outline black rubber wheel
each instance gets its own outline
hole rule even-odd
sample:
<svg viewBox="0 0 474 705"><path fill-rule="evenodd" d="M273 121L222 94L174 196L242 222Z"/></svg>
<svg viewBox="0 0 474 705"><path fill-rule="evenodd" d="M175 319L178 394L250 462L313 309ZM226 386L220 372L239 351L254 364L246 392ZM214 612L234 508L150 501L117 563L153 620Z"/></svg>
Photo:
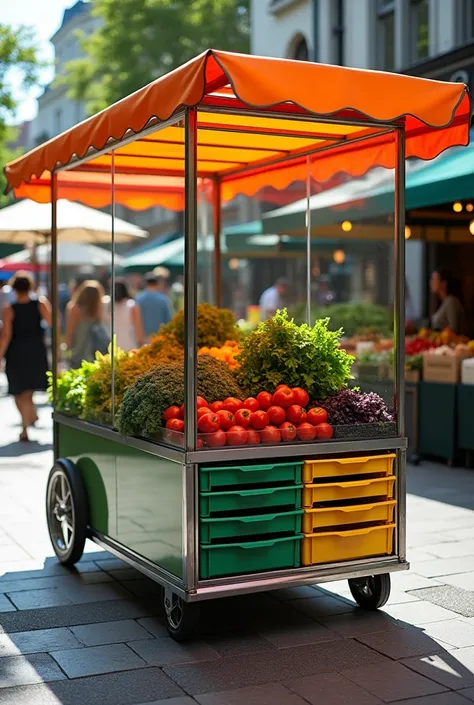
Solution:
<svg viewBox="0 0 474 705"><path fill-rule="evenodd" d="M376 610L384 606L390 597L391 585L390 573L378 575L368 576L363 578L349 579L349 588L354 599L361 608L368 610Z"/></svg>
<svg viewBox="0 0 474 705"><path fill-rule="evenodd" d="M185 602L182 598L168 590L164 589L162 592L164 613L169 634L176 642L185 642L191 640L196 632L198 627L200 612L200 604Z"/></svg>
<svg viewBox="0 0 474 705"><path fill-rule="evenodd" d="M82 557L87 536L88 516L88 506L87 495L81 473L74 463L67 459L58 459L51 470L48 478L46 496L46 511L48 528L51 542L58 560L65 566L72 566L79 561Z"/></svg>

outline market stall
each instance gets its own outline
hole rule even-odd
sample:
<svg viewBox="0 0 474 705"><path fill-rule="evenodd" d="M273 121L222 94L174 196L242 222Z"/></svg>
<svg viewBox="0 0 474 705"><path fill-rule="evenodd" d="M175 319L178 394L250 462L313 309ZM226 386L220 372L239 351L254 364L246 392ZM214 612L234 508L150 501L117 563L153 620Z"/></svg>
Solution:
<svg viewBox="0 0 474 705"><path fill-rule="evenodd" d="M408 569L405 550L404 290L404 203L405 159L414 155L428 160L453 144L467 144L470 108L465 86L344 68L209 51L7 166L7 183L21 195L45 200L45 184L51 184L53 286L57 258L56 199L62 188L80 183L78 198L87 202L87 186L109 182L111 205L137 203L147 175L146 201L175 206L179 195L165 180L185 179L185 309L138 350L125 353L112 344L109 353L58 376L55 361L51 385L55 408L55 462L47 486L47 519L54 549L61 562L69 566L81 558L86 535L161 583L169 633L178 640L190 637L196 625L200 601L242 593L346 579L359 606L374 610L385 603L390 593L390 572ZM253 195L265 185L280 189L295 181L325 181L341 172L357 177L375 165L395 170L394 237L394 343L390 405L375 393L350 390L352 357L341 345L341 331L333 331L325 318L311 325L311 222L307 222L306 323L298 324L280 310L244 338L229 311L221 309L221 204L239 194ZM214 247L212 257L200 262L198 242L209 235L198 225L197 202L206 195L212 183ZM197 305L197 271L207 265L214 284L211 301ZM115 244L113 217L111 231L113 279Z"/></svg>

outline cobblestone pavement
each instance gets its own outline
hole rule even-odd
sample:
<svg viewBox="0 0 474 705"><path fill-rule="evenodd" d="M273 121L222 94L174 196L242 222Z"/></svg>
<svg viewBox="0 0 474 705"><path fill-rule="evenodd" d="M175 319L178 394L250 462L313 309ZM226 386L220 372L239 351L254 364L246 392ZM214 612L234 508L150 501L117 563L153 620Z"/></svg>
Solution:
<svg viewBox="0 0 474 705"><path fill-rule="evenodd" d="M392 596L386 608L377 613L362 613L352 602L345 582L219 601L204 607L200 639L189 645L178 645L168 637L159 611L157 586L92 544L74 572L65 570L53 559L44 517L44 488L51 460L49 409L42 406L39 427L32 434L35 440L27 446L16 443L19 432L10 400L0 399L0 705L196 705L374 705L399 701L407 705L466 705L474 700L474 472L426 464L409 470L408 542L412 571L393 576Z"/></svg>

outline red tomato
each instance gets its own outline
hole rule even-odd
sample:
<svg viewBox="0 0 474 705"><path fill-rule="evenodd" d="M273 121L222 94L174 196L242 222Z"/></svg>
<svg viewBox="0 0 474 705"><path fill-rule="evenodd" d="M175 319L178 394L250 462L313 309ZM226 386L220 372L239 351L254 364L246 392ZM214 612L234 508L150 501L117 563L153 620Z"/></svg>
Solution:
<svg viewBox="0 0 474 705"><path fill-rule="evenodd" d="M261 439L263 443L268 444L275 444L281 442L281 434L279 429L274 426L266 426L261 432Z"/></svg>
<svg viewBox="0 0 474 705"><path fill-rule="evenodd" d="M309 396L306 390L300 387L296 387L292 389L292 390L295 395L295 403L303 407L303 408L307 406L309 402Z"/></svg>
<svg viewBox="0 0 474 705"><path fill-rule="evenodd" d="M233 414L235 414L239 409L243 407L243 402L236 398L230 397L224 400L224 409L231 412Z"/></svg>
<svg viewBox="0 0 474 705"><path fill-rule="evenodd" d="M283 408L279 406L273 405L268 409L267 413L271 424L273 424L276 426L280 426L285 420L285 412Z"/></svg>
<svg viewBox="0 0 474 705"><path fill-rule="evenodd" d="M288 386L288 385L283 384L279 384L275 389L275 392L282 388L284 388Z"/></svg>
<svg viewBox="0 0 474 705"><path fill-rule="evenodd" d="M206 400L202 397L198 396L197 399L197 407L198 409L204 407L209 407L209 406Z"/></svg>
<svg viewBox="0 0 474 705"><path fill-rule="evenodd" d="M197 442L197 448L201 448L204 447L204 443L202 438L200 437L198 437Z"/></svg>
<svg viewBox="0 0 474 705"><path fill-rule="evenodd" d="M257 430L250 428L247 431L247 444L249 445L253 445L260 444L260 434Z"/></svg>
<svg viewBox="0 0 474 705"><path fill-rule="evenodd" d="M165 411L163 415L165 421L167 421L173 418L180 418L180 407L178 406L173 405L173 406L168 407Z"/></svg>
<svg viewBox="0 0 474 705"><path fill-rule="evenodd" d="M235 420L234 415L229 411L225 410L221 410L216 413L220 420L220 426L223 430L227 430L235 425Z"/></svg>
<svg viewBox="0 0 474 705"><path fill-rule="evenodd" d="M221 424L219 416L211 412L201 416L198 421L198 430L203 433L212 433L219 430Z"/></svg>
<svg viewBox="0 0 474 705"><path fill-rule="evenodd" d="M197 418L198 420L202 417L201 416L208 414L211 414L212 412L209 407L201 407L197 409Z"/></svg>
<svg viewBox="0 0 474 705"><path fill-rule="evenodd" d="M302 441L310 441L316 439L316 428L309 423L305 422L298 425L296 429L298 439Z"/></svg>
<svg viewBox="0 0 474 705"><path fill-rule="evenodd" d="M173 431L183 432L184 430L184 421L181 419L171 418L173 419L169 419L166 423L166 428Z"/></svg>
<svg viewBox="0 0 474 705"><path fill-rule="evenodd" d="M292 423L286 420L279 428L280 432L282 441L286 442L295 440L297 433L296 426Z"/></svg>
<svg viewBox="0 0 474 705"><path fill-rule="evenodd" d="M215 401L210 405L210 409L215 413L216 413L221 410L224 409L224 402L222 401Z"/></svg>
<svg viewBox="0 0 474 705"><path fill-rule="evenodd" d="M282 387L277 390L273 396L273 400L272 401L273 405L280 406L285 409L295 403L295 395L293 391L288 387Z"/></svg>
<svg viewBox="0 0 474 705"><path fill-rule="evenodd" d="M251 397L249 397L243 402L244 408L248 409L253 412L259 410L259 403L256 398Z"/></svg>
<svg viewBox="0 0 474 705"><path fill-rule="evenodd" d="M294 424L298 425L303 422L303 418L305 413L302 407L298 404L293 404L288 408L286 412L286 416L287 420Z"/></svg>
<svg viewBox="0 0 474 705"><path fill-rule="evenodd" d="M205 439L209 447L218 447L226 445L227 439L226 434L221 428L213 433L209 434Z"/></svg>
<svg viewBox="0 0 474 705"><path fill-rule="evenodd" d="M250 423L253 429L260 430L266 427L269 423L269 417L266 411L260 410L251 414Z"/></svg>
<svg viewBox="0 0 474 705"><path fill-rule="evenodd" d="M238 410L235 415L235 421L236 425L246 428L250 425L250 423L252 412L248 409L244 408Z"/></svg>
<svg viewBox="0 0 474 705"><path fill-rule="evenodd" d="M317 425L315 431L316 429L317 439L328 439L332 438L333 434L333 427L329 424L324 422Z"/></svg>
<svg viewBox="0 0 474 705"><path fill-rule="evenodd" d="M179 418L184 419L185 409L184 405L183 403L180 407L180 414Z"/></svg>
<svg viewBox="0 0 474 705"><path fill-rule="evenodd" d="M307 422L307 414L306 410L303 409L303 414L301 419L301 423Z"/></svg>
<svg viewBox="0 0 474 705"><path fill-rule="evenodd" d="M264 410L264 411L268 409L272 404L272 395L268 392L260 392L257 396L257 400L259 404L260 409Z"/></svg>
<svg viewBox="0 0 474 705"><path fill-rule="evenodd" d="M227 441L228 445L244 445L247 443L248 435L247 430L241 426L236 425L227 431Z"/></svg>
<svg viewBox="0 0 474 705"><path fill-rule="evenodd" d="M315 426L327 421L328 415L324 408L316 407L311 409L307 413L307 421Z"/></svg>

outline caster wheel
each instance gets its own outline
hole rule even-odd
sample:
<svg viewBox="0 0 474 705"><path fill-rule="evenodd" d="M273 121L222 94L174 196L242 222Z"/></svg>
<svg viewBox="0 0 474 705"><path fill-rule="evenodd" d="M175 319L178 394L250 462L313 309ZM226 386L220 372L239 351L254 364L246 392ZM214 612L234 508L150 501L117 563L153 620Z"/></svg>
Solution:
<svg viewBox="0 0 474 705"><path fill-rule="evenodd" d="M390 575L388 574L377 575L354 579L349 579L349 587L353 597L357 604L364 609L371 610L375 610L384 606L387 602L390 596L391 584Z"/></svg>
<svg viewBox="0 0 474 705"><path fill-rule="evenodd" d="M72 566L80 560L83 554L87 534L88 516L88 507L87 496L81 474L77 467L70 461L66 459L59 459L55 464L50 472L47 484L46 503L47 524L52 545L58 559L64 566Z"/></svg>
<svg viewBox="0 0 474 705"><path fill-rule="evenodd" d="M200 606L198 603L187 603L180 597L172 592L168 589L163 589L163 604L168 632L173 639L178 642L185 642L190 640L196 632L199 620Z"/></svg>

